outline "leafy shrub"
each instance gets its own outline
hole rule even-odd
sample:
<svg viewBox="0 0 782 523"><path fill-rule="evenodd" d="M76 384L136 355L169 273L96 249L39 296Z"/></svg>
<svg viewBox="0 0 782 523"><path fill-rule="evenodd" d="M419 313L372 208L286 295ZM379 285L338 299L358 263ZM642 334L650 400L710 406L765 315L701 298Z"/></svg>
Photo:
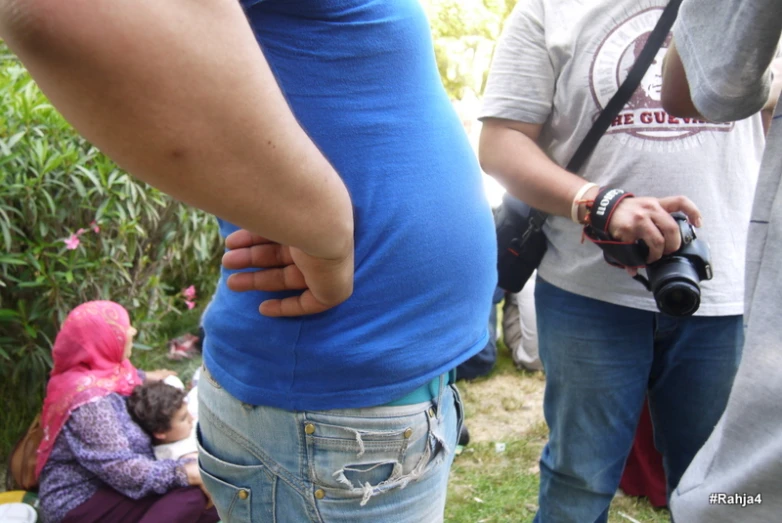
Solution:
<svg viewBox="0 0 782 523"><path fill-rule="evenodd" d="M48 102L15 57L0 42L0 381L23 394L39 397L51 364L50 349L59 324L73 307L91 299L110 299L126 305L138 330L141 347L155 339L162 318L186 309L182 288L194 285L202 298L211 295L222 250L215 221L210 215L178 203L146 184L136 181L76 134Z"/></svg>

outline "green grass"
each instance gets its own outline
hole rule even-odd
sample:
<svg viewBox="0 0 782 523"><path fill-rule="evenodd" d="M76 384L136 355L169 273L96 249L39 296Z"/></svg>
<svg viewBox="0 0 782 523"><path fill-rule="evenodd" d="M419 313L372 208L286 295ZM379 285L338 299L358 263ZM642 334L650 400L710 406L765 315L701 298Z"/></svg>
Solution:
<svg viewBox="0 0 782 523"><path fill-rule="evenodd" d="M535 465L539 455L540 443L536 441L519 441L506 442L505 451L498 454L493 443L484 442L469 446L455 459L450 478L445 521L452 523L502 522L515 523L523 521L532 521L537 505L538 477L527 470Z"/></svg>

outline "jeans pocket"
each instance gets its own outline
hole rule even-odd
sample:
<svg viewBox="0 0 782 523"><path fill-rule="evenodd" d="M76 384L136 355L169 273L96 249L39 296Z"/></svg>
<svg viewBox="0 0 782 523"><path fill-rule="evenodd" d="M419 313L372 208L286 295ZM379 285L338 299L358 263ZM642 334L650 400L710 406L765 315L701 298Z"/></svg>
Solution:
<svg viewBox="0 0 782 523"><path fill-rule="evenodd" d="M362 498L362 505L372 496L397 487L403 487L412 480L420 477L431 460L430 432L427 413L422 412L414 415L385 418L350 418L309 413L303 422L309 465L310 480L317 487L328 490L331 497L350 498Z"/></svg>
<svg viewBox="0 0 782 523"><path fill-rule="evenodd" d="M274 511L273 502L273 487L268 478L268 474L264 466L247 466L231 464L216 457L205 450L198 433L199 468L204 485L212 497L221 519L225 523L245 523L255 521L272 521Z"/></svg>
<svg viewBox="0 0 782 523"><path fill-rule="evenodd" d="M240 489L206 472L201 465L201 475L204 485L211 496L213 501L218 509L222 521L227 523L232 522L248 522L252 521L252 489Z"/></svg>

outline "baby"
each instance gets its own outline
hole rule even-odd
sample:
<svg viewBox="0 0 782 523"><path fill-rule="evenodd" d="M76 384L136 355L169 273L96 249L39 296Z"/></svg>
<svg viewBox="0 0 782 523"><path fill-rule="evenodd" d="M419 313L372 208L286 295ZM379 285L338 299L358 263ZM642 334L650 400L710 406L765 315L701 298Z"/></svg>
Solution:
<svg viewBox="0 0 782 523"><path fill-rule="evenodd" d="M153 441L155 455L158 460L171 459L177 460L183 457L189 457L196 458L197 447L194 428L194 422L185 400L186 396L185 391L161 381L142 384L136 387L128 399L127 405L129 413L135 422L150 435Z"/></svg>

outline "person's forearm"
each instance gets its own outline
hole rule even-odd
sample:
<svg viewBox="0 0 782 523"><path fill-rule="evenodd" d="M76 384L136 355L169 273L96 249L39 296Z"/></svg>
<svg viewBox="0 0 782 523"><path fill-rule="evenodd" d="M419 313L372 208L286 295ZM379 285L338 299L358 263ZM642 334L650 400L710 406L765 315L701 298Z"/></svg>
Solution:
<svg viewBox="0 0 782 523"><path fill-rule="evenodd" d="M511 194L537 209L552 214L569 217L574 197L580 188L586 183L584 179L569 172L552 161L540 148L536 142L540 126L507 121L490 119L484 122L480 138L479 155L482 168L486 173L496 178ZM597 189L588 191L584 198L594 196ZM580 217L584 215L583 208Z"/></svg>
<svg viewBox="0 0 782 523"><path fill-rule="evenodd" d="M133 2L98 0L0 0L0 37L16 52L46 95L77 130L130 173L181 200L277 242L300 248L312 256L339 259L352 244L353 221L351 200L342 180L295 120L258 45L237 0L137 0Z"/></svg>

